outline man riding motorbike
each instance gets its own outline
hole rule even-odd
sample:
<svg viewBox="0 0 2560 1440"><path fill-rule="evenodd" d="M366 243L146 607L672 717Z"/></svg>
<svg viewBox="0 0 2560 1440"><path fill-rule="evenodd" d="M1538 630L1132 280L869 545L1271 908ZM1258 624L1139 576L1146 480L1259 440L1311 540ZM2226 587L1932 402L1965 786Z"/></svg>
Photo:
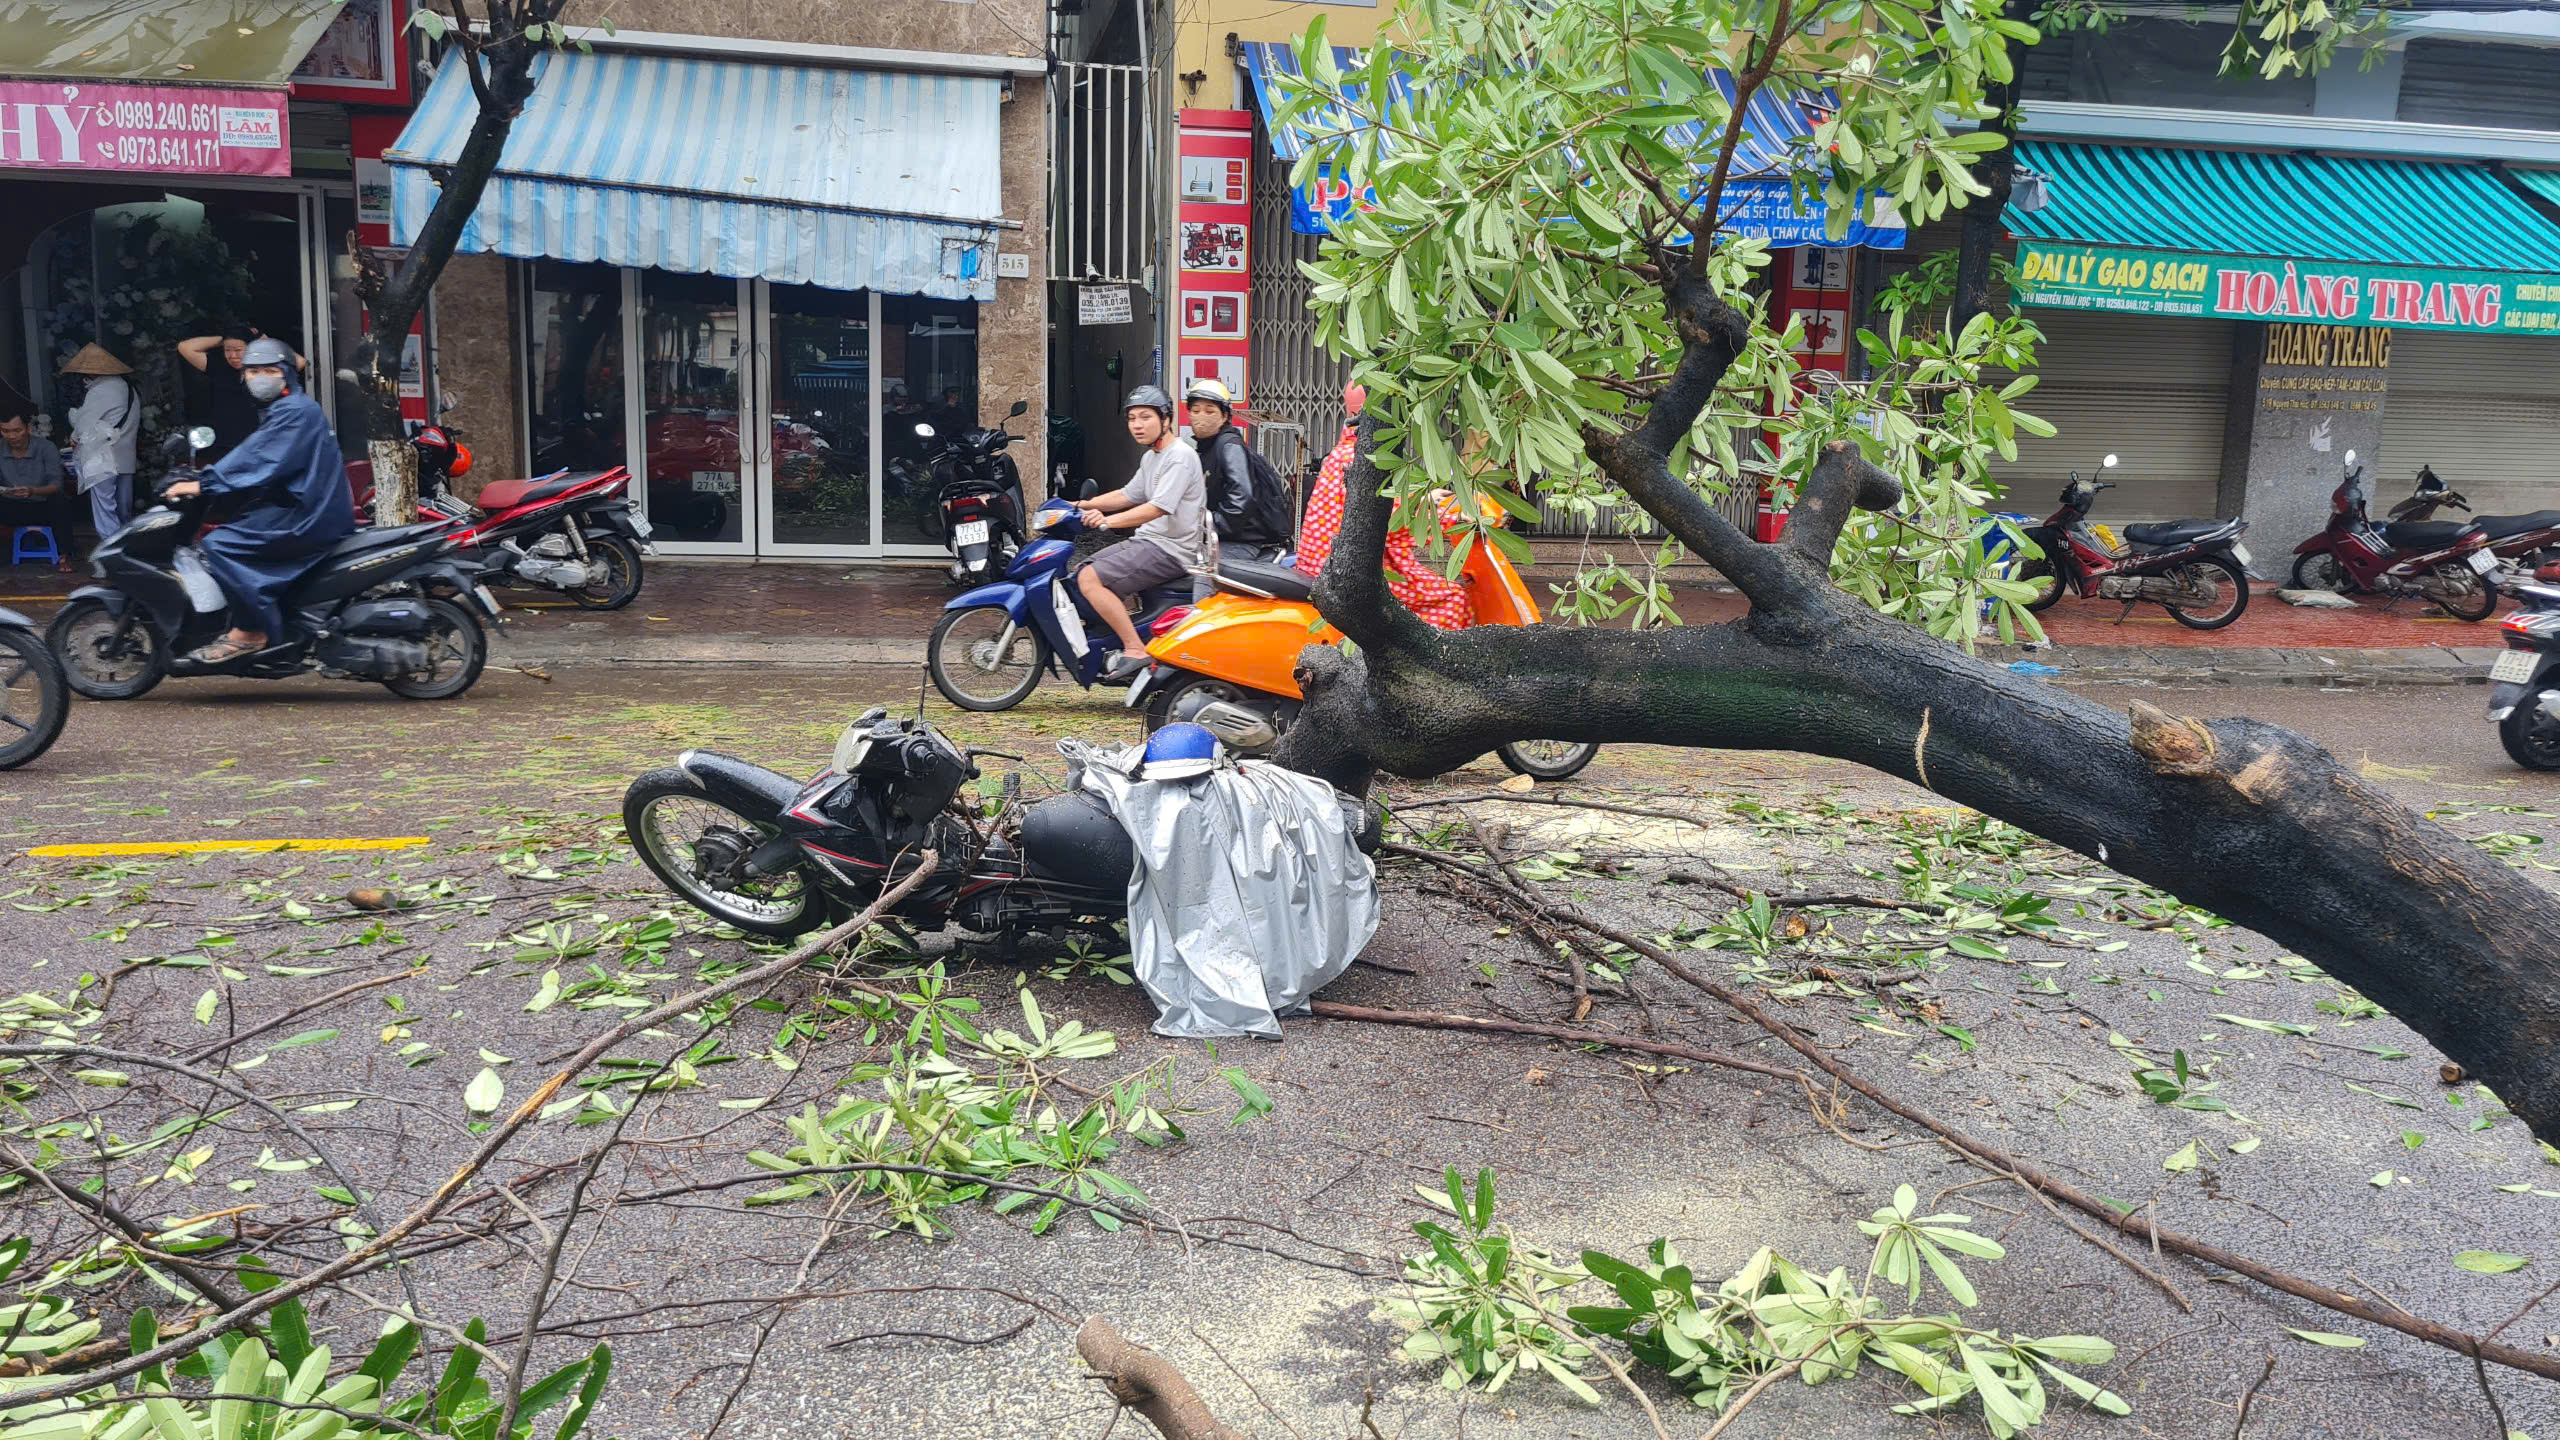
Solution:
<svg viewBox="0 0 2560 1440"><path fill-rule="evenodd" d="M1202 463L1211 512L1222 556L1276 563L1289 548L1289 504L1282 481L1266 462L1259 463L1233 420L1234 399L1222 381L1202 377L1185 389L1186 416Z"/></svg>
<svg viewBox="0 0 2560 1440"><path fill-rule="evenodd" d="M1213 568L1217 549L1206 513L1203 475L1198 455L1176 438L1172 397L1155 385L1143 385L1130 392L1123 410L1130 434L1144 451L1134 477L1122 488L1093 498L1080 506L1082 523L1091 528L1138 531L1133 542L1108 547L1079 572L1077 583L1086 601L1118 637L1120 657L1102 677L1110 683L1126 683L1151 663L1128 613L1128 602L1149 589Z"/></svg>
<svg viewBox="0 0 2560 1440"><path fill-rule="evenodd" d="M204 494L255 497L243 511L204 539L200 546L207 569L230 603L233 629L188 657L201 665L223 664L250 656L283 638L282 595L356 526L337 442L321 407L293 383L294 352L281 341L262 337L245 348L240 371L244 385L263 409L256 429L236 448L193 480L178 482L164 493L172 499Z"/></svg>

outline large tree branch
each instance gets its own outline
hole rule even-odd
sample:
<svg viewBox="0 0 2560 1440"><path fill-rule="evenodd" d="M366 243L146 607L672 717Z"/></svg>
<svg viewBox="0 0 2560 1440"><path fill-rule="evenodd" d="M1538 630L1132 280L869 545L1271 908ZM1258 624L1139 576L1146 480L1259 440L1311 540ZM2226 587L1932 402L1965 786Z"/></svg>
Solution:
<svg viewBox="0 0 2560 1440"><path fill-rule="evenodd" d="M1393 521L1394 501L1385 493L1373 459L1378 425L1374 411L1366 412L1358 423L1353 460L1346 474L1343 520L1314 595L1320 614L1355 643L1382 656L1405 653L1427 658L1434 650L1439 633L1423 623L1391 595L1385 573L1385 546ZM1409 413L1408 428L1433 422L1427 417Z"/></svg>
<svg viewBox="0 0 2560 1440"><path fill-rule="evenodd" d="M1780 541L1799 557L1826 572L1839 535L1852 510L1887 512L1899 504L1902 493L1899 480L1866 460L1852 441L1838 441L1827 444L1793 503Z"/></svg>

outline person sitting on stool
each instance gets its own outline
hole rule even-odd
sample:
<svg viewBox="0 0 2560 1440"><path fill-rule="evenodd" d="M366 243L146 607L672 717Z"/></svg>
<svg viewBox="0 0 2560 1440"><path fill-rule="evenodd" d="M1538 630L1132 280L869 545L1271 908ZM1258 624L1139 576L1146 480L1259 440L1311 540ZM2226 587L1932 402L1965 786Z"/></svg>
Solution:
<svg viewBox="0 0 2560 1440"><path fill-rule="evenodd" d="M256 430L221 462L163 492L168 498L233 494L258 497L249 508L205 538L201 546L206 568L231 603L232 630L187 657L200 665L223 664L255 653L281 640L285 626L279 602L289 588L320 561L331 546L355 531L355 516L336 439L322 408L292 382L294 354L283 342L264 338L251 343L244 352L242 374L250 394L265 407Z"/></svg>
<svg viewBox="0 0 2560 1440"><path fill-rule="evenodd" d="M74 513L66 466L58 447L35 432L29 416L22 411L0 414L0 528L49 527L55 540L55 570L68 574L75 569L69 558Z"/></svg>

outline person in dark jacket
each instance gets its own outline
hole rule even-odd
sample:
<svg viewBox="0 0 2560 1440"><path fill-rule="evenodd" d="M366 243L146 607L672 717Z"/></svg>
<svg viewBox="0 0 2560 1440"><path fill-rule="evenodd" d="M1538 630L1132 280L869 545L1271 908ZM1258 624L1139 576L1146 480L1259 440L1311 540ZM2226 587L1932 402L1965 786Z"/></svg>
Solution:
<svg viewBox="0 0 2560 1440"><path fill-rule="evenodd" d="M188 657L201 664L221 664L255 653L282 637L285 626L279 602L286 591L356 527L353 508L336 439L322 408L294 383L294 352L280 340L260 339L245 347L241 375L250 394L263 408L256 430L219 463L164 492L173 499L201 493L239 496L249 501L244 511L205 538L201 546L206 568L231 603L232 630Z"/></svg>
<svg viewBox="0 0 2560 1440"><path fill-rule="evenodd" d="M1233 397L1223 384L1214 379L1198 379L1185 391L1186 414L1200 455L1221 556L1276 563L1287 551L1291 537L1284 522L1288 507L1285 497L1262 494L1244 435L1233 423Z"/></svg>

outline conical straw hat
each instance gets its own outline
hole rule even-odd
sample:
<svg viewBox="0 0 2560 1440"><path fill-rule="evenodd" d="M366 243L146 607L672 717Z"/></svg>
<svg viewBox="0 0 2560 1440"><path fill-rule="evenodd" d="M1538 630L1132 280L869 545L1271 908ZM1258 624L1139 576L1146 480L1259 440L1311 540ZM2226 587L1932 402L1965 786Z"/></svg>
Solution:
<svg viewBox="0 0 2560 1440"><path fill-rule="evenodd" d="M129 374L131 368L95 342L86 345L62 366L61 373L96 376Z"/></svg>

